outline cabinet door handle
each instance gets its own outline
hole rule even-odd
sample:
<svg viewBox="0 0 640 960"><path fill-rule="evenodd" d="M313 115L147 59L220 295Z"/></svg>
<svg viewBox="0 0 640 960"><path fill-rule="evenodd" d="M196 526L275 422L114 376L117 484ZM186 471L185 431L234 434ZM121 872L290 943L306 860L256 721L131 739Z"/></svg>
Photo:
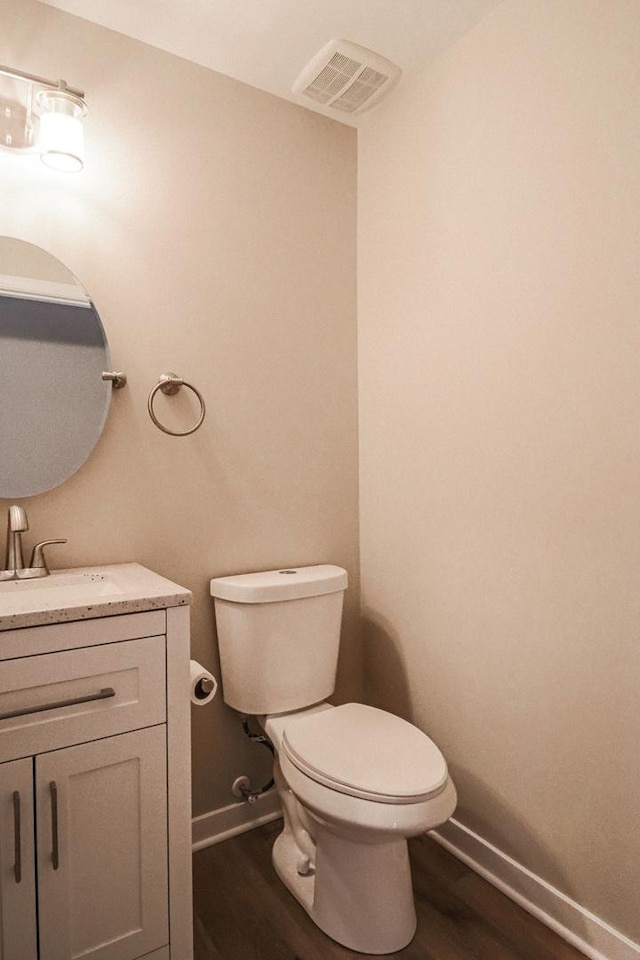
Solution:
<svg viewBox="0 0 640 960"><path fill-rule="evenodd" d="M6 712L0 713L0 721L3 720L27 715L73 705L115 697L117 693L112 687L103 688L97 693L96 693L54 702L38 706L34 706Z"/></svg>
<svg viewBox="0 0 640 960"><path fill-rule="evenodd" d="M15 862L14 872L15 880L17 884L21 883L21 800L19 791L13 791L13 797L14 819L14 840Z"/></svg>
<svg viewBox="0 0 640 960"><path fill-rule="evenodd" d="M58 798L57 785L55 781L51 781L49 786L50 790L52 828L52 851L51 858L54 871L59 869L59 846L58 823Z"/></svg>

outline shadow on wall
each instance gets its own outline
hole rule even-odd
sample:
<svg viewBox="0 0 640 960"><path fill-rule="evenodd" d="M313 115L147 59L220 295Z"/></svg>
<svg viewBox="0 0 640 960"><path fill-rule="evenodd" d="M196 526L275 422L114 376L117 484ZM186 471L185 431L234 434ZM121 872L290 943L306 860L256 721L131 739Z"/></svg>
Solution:
<svg viewBox="0 0 640 960"><path fill-rule="evenodd" d="M580 902L579 893L572 888L551 849L541 843L540 838L495 789L467 766L457 762L455 743L449 742L446 757L450 773L458 793L458 805L453 818L522 867L532 870L527 864L535 864L535 874L568 897ZM415 723L416 718L399 636L390 623L377 613L365 609L362 621L364 701ZM589 931L585 928L578 929L574 919L571 932L589 942ZM477 718L477 725L481 724L483 718ZM550 782L549 790L555 786Z"/></svg>
<svg viewBox="0 0 640 960"><path fill-rule="evenodd" d="M362 620L363 688L365 701L369 704L411 721L413 713L405 665L400 652L400 646L397 635L389 623L382 617L364 608Z"/></svg>
<svg viewBox="0 0 640 960"><path fill-rule="evenodd" d="M581 901L580 892L573 887L557 859L552 848L542 842L540 838L504 798L476 774L454 762L448 762L450 772L458 792L458 805L453 818L486 842L493 845L500 853L514 860L517 866L523 867L577 903ZM589 944L591 933L572 911L571 922L571 932ZM445 827L442 833L455 843L455 838L449 835ZM553 789L551 782L548 789Z"/></svg>

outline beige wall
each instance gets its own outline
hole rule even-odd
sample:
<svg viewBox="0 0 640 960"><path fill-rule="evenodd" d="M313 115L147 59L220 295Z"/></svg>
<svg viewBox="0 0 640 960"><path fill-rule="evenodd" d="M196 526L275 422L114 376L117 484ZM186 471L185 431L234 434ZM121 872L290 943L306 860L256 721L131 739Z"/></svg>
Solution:
<svg viewBox="0 0 640 960"><path fill-rule="evenodd" d="M460 793L459 819L635 940L640 940L640 750L640 641L640 270L639 266L640 210L640 4L635 0L508 0L422 75L405 84L367 120L359 135L359 321L361 402L361 539L366 671L371 700L397 709L432 734L447 755Z"/></svg>
<svg viewBox="0 0 640 960"><path fill-rule="evenodd" d="M338 694L344 698L360 690L356 618L358 598L355 277L355 131L196 66L30 0L0 0L0 62L86 88L90 113L86 123L87 163L82 175L60 175L31 160L0 152L0 234L17 236L49 250L73 271L94 298L110 339L114 367L128 372L129 386L115 395L107 428L94 454L77 475L53 492L26 500L33 537L67 536L70 543L55 554L60 567L136 560L194 590L192 654L217 672L209 577L233 572L329 561L346 566L351 579ZM271 767L268 753L243 741L239 722L219 699L209 708L194 711L194 813L199 814L231 802L230 784L237 775L247 773L262 783ZM146 413L146 399L160 372L175 371L202 389L209 411L203 428L191 437L176 440L157 431ZM179 429L194 413L185 396L164 409Z"/></svg>
<svg viewBox="0 0 640 960"><path fill-rule="evenodd" d="M509 0L420 78L405 83L367 119L360 133L360 217L362 542L369 698L414 719L443 745L460 790L458 818L629 935L638 940L638 750L640 487L638 271L640 5L634 0ZM359 695L355 328L355 132L238 83L29 0L0 0L0 62L86 87L88 165L81 176L62 176L32 162L0 152L0 232L40 244L68 265L92 294L107 328L115 367L127 370L131 383L115 397L106 433L87 465L60 489L26 501L34 537L68 536L64 565L137 560L194 590L192 654L217 671L209 577L241 570L331 560L348 567L351 579L338 698ZM270 762L239 736L237 721L220 701L194 714L194 813L229 803L229 784L240 772L266 778ZM159 434L146 415L147 392L163 370L174 369L202 388L210 411L202 431L182 441ZM177 425L192 412L181 398Z"/></svg>

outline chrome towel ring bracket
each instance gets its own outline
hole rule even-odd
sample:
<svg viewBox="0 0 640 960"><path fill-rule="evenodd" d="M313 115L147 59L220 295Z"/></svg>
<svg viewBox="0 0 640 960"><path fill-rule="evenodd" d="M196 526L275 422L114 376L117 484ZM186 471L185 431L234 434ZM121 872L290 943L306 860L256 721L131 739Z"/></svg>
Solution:
<svg viewBox="0 0 640 960"><path fill-rule="evenodd" d="M173 436L186 436L195 432L203 423L206 411L204 399L196 387L175 374L170 372L161 374L158 382L151 391L148 398L148 410L151 420L161 431ZM185 431L175 431L168 428L159 421L155 413L153 403L156 395L160 390L164 395L171 396L179 392L183 385L192 391L198 399L201 407L199 418L193 427Z"/></svg>
<svg viewBox="0 0 640 960"><path fill-rule="evenodd" d="M101 375L102 380L111 382L113 389L122 389L127 383L127 375L121 371L104 371Z"/></svg>

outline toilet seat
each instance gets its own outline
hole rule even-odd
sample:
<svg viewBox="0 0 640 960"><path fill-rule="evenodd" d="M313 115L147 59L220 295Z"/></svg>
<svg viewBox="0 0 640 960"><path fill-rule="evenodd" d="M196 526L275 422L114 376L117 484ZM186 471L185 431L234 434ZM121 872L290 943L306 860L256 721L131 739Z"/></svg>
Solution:
<svg viewBox="0 0 640 960"><path fill-rule="evenodd" d="M445 788L448 778L446 761L437 746L418 728L396 716L363 704L352 703L294 718L283 728L282 749L294 766L309 778L335 791L362 799L391 804L419 803L438 794Z"/></svg>

